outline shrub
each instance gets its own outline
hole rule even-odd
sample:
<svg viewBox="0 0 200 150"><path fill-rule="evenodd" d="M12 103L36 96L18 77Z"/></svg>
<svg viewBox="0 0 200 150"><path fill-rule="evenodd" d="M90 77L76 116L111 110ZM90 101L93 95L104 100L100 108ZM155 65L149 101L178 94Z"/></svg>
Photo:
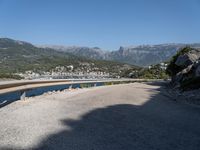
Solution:
<svg viewBox="0 0 200 150"><path fill-rule="evenodd" d="M0 78L11 79L17 79L18 80L23 79L21 76L8 73L0 73Z"/></svg>

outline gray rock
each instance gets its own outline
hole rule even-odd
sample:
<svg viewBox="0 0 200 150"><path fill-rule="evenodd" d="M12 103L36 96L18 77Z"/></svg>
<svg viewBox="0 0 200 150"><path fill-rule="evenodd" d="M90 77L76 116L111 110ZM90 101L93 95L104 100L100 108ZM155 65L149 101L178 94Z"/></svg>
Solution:
<svg viewBox="0 0 200 150"><path fill-rule="evenodd" d="M184 54L186 55L180 55L177 59L175 63L176 65L180 67L184 67L188 65L188 64L192 64L192 63L190 60L188 63L189 58L188 60L188 55Z"/></svg>
<svg viewBox="0 0 200 150"><path fill-rule="evenodd" d="M189 65L190 65L199 60L200 56L200 51L198 50L193 50L188 53L183 55L180 55L177 59L175 63L177 66L184 68L188 66Z"/></svg>
<svg viewBox="0 0 200 150"><path fill-rule="evenodd" d="M193 88L198 88L199 84L200 83L194 83L190 81L195 81L192 79L197 79L195 78L200 77L200 50L196 49L192 49L190 52L180 55L175 62L176 65L180 67L179 68L180 71L174 76L172 78L172 82L174 86L175 87L180 88L183 82L188 83L184 86L187 86L188 89ZM181 71L180 68L181 68L182 68ZM184 82L187 81L189 82Z"/></svg>
<svg viewBox="0 0 200 150"><path fill-rule="evenodd" d="M180 82L182 79L183 78L183 74L180 72L178 73L177 73L174 79L176 82Z"/></svg>
<svg viewBox="0 0 200 150"><path fill-rule="evenodd" d="M192 69L193 68L193 64L190 65L186 68L181 71L181 74L185 74L189 73Z"/></svg>
<svg viewBox="0 0 200 150"><path fill-rule="evenodd" d="M196 67L195 72L195 77L200 77L200 62L199 65Z"/></svg>

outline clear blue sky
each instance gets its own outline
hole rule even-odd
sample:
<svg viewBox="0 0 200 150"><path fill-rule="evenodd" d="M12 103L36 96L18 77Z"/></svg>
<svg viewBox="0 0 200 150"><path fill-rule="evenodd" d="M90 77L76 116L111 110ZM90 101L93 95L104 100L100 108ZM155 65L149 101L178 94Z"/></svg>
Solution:
<svg viewBox="0 0 200 150"><path fill-rule="evenodd" d="M30 42L37 44L56 44L67 45L90 46L90 47L97 46L104 49L111 50L118 49L120 45L124 46L144 44L175 43L173 42L186 43L200 42L200 0L0 0L0 37L7 37Z"/></svg>

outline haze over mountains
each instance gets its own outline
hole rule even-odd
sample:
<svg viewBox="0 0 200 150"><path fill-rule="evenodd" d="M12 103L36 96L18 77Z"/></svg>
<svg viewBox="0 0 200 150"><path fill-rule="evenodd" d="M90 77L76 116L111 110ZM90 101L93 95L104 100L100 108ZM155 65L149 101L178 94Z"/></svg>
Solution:
<svg viewBox="0 0 200 150"><path fill-rule="evenodd" d="M52 75L53 74L59 75L65 73L69 73L79 75L92 74L93 76L98 75L104 75L117 76L123 72L130 69L139 68L132 65L128 65L123 63L104 60L96 60L75 55L71 53L59 51L55 50L51 48L39 48L29 43L6 38L0 38L0 74L7 73L23 73L27 71L31 72L32 74L35 73Z"/></svg>
<svg viewBox="0 0 200 150"><path fill-rule="evenodd" d="M4 76L10 74L19 75L24 78L36 78L41 76L60 77L58 76L67 77L90 77L94 78L109 77L128 77L134 75L134 77L143 75L145 70L137 66L146 66L150 65L155 64L169 60L179 49L186 46L186 44L171 44L149 45L144 45L132 47L121 47L116 51L104 51L97 47L90 48L88 47L79 47L75 46L71 47L61 46L36 46L30 43L6 38L0 38L0 76ZM200 47L200 44L190 44L189 46L197 48Z"/></svg>
<svg viewBox="0 0 200 150"><path fill-rule="evenodd" d="M199 48L200 47L200 43L188 44L180 44L172 43L174 44L169 44L149 45L145 45L125 47L121 46L118 51L105 51L97 47L89 48L89 47L63 46L50 45L40 46L42 47L51 48L56 50L61 51L67 52L77 56L82 56L88 58L104 60L109 60L121 62L135 65L140 66L148 66L154 64L155 64L169 60L179 49L184 47L186 46L190 46L195 48Z"/></svg>
<svg viewBox="0 0 200 150"><path fill-rule="evenodd" d="M35 62L44 63L45 67L49 68L45 62L50 62L53 64L59 64L60 62L64 62L68 64L79 62L89 61L93 60L94 61L106 61L111 61L121 63L125 63L138 66L147 66L155 64L169 60L179 49L186 46L190 46L196 48L200 48L200 43L190 44L174 44L176 43L171 44L149 45L145 45L125 47L121 46L118 51L105 51L97 47L91 47L93 48L87 47L69 46L45 45L39 46L35 46L27 42L19 41L6 38L0 38L0 51L1 65L5 60L6 62L2 68L6 68L6 66L10 69L8 66L12 64L12 66L16 65L14 62L18 64L23 64L26 58L29 63ZM34 63L29 65L32 66ZM30 69L31 67L26 66Z"/></svg>

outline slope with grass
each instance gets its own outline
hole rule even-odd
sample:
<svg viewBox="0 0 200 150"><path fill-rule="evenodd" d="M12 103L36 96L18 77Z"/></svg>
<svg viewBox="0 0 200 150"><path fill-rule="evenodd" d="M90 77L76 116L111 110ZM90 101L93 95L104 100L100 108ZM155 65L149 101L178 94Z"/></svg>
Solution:
<svg viewBox="0 0 200 150"><path fill-rule="evenodd" d="M90 59L83 57L76 56L72 54L65 52L59 52L53 49L49 48L40 48L36 47L31 44L26 42L18 41L6 38L1 38L0 41L0 77L3 76L8 76L14 73L22 73L28 70L41 73L42 72L46 71L50 71L54 69L58 66L66 67L70 65L73 65L73 70L76 71L87 71L85 70L93 71L97 71L95 72L101 71L117 75L124 71L124 70L132 68L138 68L134 66L111 61L98 60Z"/></svg>

